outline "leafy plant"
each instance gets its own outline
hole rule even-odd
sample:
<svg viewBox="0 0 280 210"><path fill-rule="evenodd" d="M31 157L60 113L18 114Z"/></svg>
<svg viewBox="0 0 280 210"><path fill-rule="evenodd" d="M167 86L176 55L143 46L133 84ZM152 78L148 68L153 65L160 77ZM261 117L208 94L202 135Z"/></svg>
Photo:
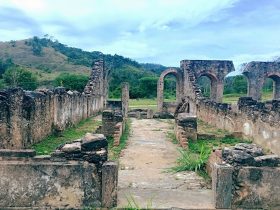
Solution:
<svg viewBox="0 0 280 210"><path fill-rule="evenodd" d="M177 166L171 168L172 171L177 172L189 170L198 172L196 171L202 170L206 163L210 154L211 150L207 149L206 147L202 146L200 149L200 153L198 154L190 150L180 149L179 148L180 156L177 160Z"/></svg>
<svg viewBox="0 0 280 210"><path fill-rule="evenodd" d="M7 69L3 75L3 78L5 82L8 86L15 87L21 87L26 90L35 90L37 87L38 86L37 77L35 74L21 67L17 66L12 66Z"/></svg>
<svg viewBox="0 0 280 210"><path fill-rule="evenodd" d="M71 74L67 73L62 73L55 79L54 84L56 86L62 86L68 89L75 90L81 92L85 89L84 88L88 81L88 77L84 75Z"/></svg>

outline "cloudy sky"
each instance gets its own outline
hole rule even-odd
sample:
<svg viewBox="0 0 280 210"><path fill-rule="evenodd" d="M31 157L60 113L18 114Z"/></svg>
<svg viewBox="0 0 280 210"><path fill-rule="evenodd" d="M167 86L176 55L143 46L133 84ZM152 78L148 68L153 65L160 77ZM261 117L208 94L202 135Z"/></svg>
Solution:
<svg viewBox="0 0 280 210"><path fill-rule="evenodd" d="M280 0L0 0L0 41L25 39L36 35L41 37L45 34L49 34L61 42L70 46L77 47L90 51L100 51L104 53L119 54L136 60L140 62L149 62L158 63L169 66L179 66L179 61L183 59L229 59L234 61L236 67L241 63L256 60L271 60L276 56L280 56Z"/></svg>

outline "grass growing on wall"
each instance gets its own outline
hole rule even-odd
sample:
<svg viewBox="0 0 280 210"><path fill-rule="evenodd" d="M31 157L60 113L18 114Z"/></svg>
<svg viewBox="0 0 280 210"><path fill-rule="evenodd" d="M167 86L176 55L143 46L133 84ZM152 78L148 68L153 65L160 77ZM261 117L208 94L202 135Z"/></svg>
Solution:
<svg viewBox="0 0 280 210"><path fill-rule="evenodd" d="M119 146L114 146L114 141L112 137L109 137L108 139L109 145L108 147L109 155L108 159L111 160L115 160L119 159L120 155L122 150L126 147L128 138L129 138L131 125L131 120L129 119L128 118L125 124L125 129L120 139L120 143Z"/></svg>
<svg viewBox="0 0 280 210"><path fill-rule="evenodd" d="M94 132L97 128L97 127L101 125L101 121L97 120L96 117L93 117L83 120L75 126L72 127L67 129L61 133L60 134L59 136L55 135L51 135L40 142L36 144L35 144L31 147L35 150L38 155L47 155L51 153L60 145L67 142L70 142L77 139L81 138L88 132Z"/></svg>

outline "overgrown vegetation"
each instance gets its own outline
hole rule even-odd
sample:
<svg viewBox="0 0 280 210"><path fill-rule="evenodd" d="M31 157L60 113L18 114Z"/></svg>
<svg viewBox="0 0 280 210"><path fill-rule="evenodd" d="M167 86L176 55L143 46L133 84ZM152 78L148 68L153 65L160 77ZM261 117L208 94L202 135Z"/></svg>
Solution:
<svg viewBox="0 0 280 210"><path fill-rule="evenodd" d="M2 76L5 84L6 85L10 87L21 87L26 90L34 90L37 88L38 84L38 80L36 75L24 68L14 65L10 67L9 67Z"/></svg>
<svg viewBox="0 0 280 210"><path fill-rule="evenodd" d="M117 160L120 156L122 150L126 147L128 138L129 138L130 132L131 123L130 119L128 119L125 124L125 129L120 139L120 143L119 146L115 146L113 145L114 143L113 138L111 137L108 138L109 146L108 144L109 155L108 159L113 160Z"/></svg>
<svg viewBox="0 0 280 210"><path fill-rule="evenodd" d="M96 120L95 116L82 121L78 124L77 125L67 129L58 135L51 135L40 142L36 144L35 144L31 147L36 151L38 155L47 155L51 153L60 145L64 143L73 141L74 140L82 138L87 132L93 132L101 125L101 121Z"/></svg>
<svg viewBox="0 0 280 210"><path fill-rule="evenodd" d="M66 88L66 89L75 90L80 91L78 92L83 92L84 88L88 81L88 77L84 75L80 75L67 73L62 73L55 79L54 84L56 86L62 86Z"/></svg>
<svg viewBox="0 0 280 210"><path fill-rule="evenodd" d="M221 149L228 146L232 146L238 143L249 143L250 141L239 138L231 137L229 132L225 130L219 129L205 122L198 120L198 133L202 133L206 136L209 135L209 139L199 139L195 141L188 141L188 149L179 148L180 157L177 160L177 165L169 169L174 172L185 171L185 170L196 171L200 176L207 177L205 170L205 166L208 160L209 156L214 149Z"/></svg>

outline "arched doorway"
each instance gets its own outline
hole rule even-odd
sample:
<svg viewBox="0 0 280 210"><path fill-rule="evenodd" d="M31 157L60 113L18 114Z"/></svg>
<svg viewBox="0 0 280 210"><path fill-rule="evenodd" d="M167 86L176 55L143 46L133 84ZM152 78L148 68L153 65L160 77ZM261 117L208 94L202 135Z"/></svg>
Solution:
<svg viewBox="0 0 280 210"><path fill-rule="evenodd" d="M222 101L223 93L223 84L222 82L218 82L218 80L216 76L212 74L208 73L203 73L199 75L198 76L198 81L203 82L204 80L205 84L204 85L206 89L205 95L207 96L208 93L210 100L217 101L215 102L220 102ZM207 93L207 82L208 84L208 89L209 89ZM209 84L210 82L210 86L209 88Z"/></svg>
<svg viewBox="0 0 280 210"><path fill-rule="evenodd" d="M176 79L176 103L177 103L182 100L181 99L182 95L181 94L183 89L182 84L182 77L180 77L180 74L177 69L173 68L171 68L162 72L158 81L157 88L157 98L158 110L159 112L163 112L164 111L163 107L164 103L164 80L167 75L173 75Z"/></svg>
<svg viewBox="0 0 280 210"><path fill-rule="evenodd" d="M264 80L262 87L262 95L261 97L263 101L272 100L279 100L280 98L280 73L278 74L268 74Z"/></svg>
<svg viewBox="0 0 280 210"><path fill-rule="evenodd" d="M226 77L224 83L224 87L223 102L226 103L233 104L237 104L238 101L240 97L248 96L247 95L248 83L248 79L243 75L237 75L233 76L230 76Z"/></svg>

